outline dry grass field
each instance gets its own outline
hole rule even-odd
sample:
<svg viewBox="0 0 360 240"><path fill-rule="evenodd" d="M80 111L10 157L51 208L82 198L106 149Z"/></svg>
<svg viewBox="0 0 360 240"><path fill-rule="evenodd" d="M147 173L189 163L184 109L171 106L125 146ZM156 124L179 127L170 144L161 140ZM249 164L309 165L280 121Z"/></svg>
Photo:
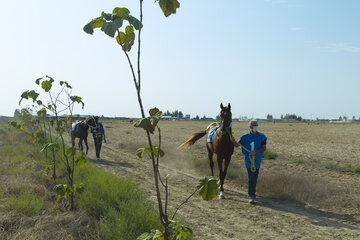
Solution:
<svg viewBox="0 0 360 240"><path fill-rule="evenodd" d="M355 133L360 132L360 124L300 123L261 123L258 128L268 137L267 149L277 154L276 159L264 159L259 177L258 192L262 200L250 209L247 203L247 176L244 167L244 159L239 148L235 149L230 165L230 169L224 185L226 199L206 202L195 197L179 212L185 216L193 227L195 232L195 239L226 239L252 239L251 236L261 239L314 239L318 236L322 239L356 239L360 234L360 174L358 170L360 163L360 140ZM174 208L190 194L196 186L198 179L210 173L205 145L205 137L187 150L177 150L175 149L193 133L205 129L210 122L194 121L161 121L159 125L161 129L161 147L165 152L165 156L161 161L161 176L168 176L170 188L170 208ZM154 200L152 171L149 158L138 159L135 155L136 149L147 145L145 135L142 129L134 128L129 121L108 120L104 122L108 143L103 145L102 161L97 164L116 174L131 176L146 187L150 200ZM236 139L248 131L247 122L233 122L233 134ZM93 142L89 141L90 145L89 157L94 158ZM253 235L245 235L236 232L250 230ZM153 137L158 143L158 133Z"/></svg>

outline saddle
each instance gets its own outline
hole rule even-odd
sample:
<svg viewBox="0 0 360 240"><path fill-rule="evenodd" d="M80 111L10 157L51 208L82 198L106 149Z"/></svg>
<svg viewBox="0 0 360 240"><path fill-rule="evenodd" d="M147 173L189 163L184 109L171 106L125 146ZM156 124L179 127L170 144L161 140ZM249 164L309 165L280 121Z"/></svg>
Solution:
<svg viewBox="0 0 360 240"><path fill-rule="evenodd" d="M76 122L72 124L72 126L71 130L74 132L78 132L79 131L79 127L82 122Z"/></svg>
<svg viewBox="0 0 360 240"><path fill-rule="evenodd" d="M209 143L213 143L214 140L218 130L218 129L222 126L218 125L214 127L209 130L209 132L207 136L207 142Z"/></svg>

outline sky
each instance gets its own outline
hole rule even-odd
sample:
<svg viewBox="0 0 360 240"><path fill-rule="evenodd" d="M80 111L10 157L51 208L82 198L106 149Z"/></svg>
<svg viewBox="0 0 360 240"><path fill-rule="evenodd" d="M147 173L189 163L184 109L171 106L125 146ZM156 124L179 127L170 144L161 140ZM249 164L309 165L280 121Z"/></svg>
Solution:
<svg viewBox="0 0 360 240"><path fill-rule="evenodd" d="M360 117L359 101L360 79L360 0L213 0L203 1L179 0L180 6L177 13L166 18L155 0L143 0L143 27L141 35L141 95L145 110L156 107L163 111L179 110L192 117L199 116L215 117L220 112L220 103L226 105L230 102L233 117L265 118L270 113L275 119L286 114L294 114L309 119L321 118ZM0 73L1 93L0 115L13 116L15 109L29 106L31 101L18 102L23 91L35 89L43 100L47 97L35 83L36 78L48 75L55 79L55 84L65 80L73 87L72 94L81 96L85 104L84 109L77 105L73 111L80 114L92 114L113 117L141 117L134 83L127 60L116 40L107 36L98 29L91 36L83 31L83 26L103 12L111 12L116 7L127 7L132 15L139 18L139 1L133 0L114 1L72 0L51 1L47 0L0 0L1 15L0 62ZM137 43L129 54L136 67ZM59 90L54 87L54 93Z"/></svg>

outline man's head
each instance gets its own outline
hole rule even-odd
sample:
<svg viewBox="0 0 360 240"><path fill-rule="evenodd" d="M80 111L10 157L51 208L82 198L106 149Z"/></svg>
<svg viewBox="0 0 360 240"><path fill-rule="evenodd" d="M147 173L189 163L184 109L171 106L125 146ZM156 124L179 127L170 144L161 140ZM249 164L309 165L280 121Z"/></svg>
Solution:
<svg viewBox="0 0 360 240"><path fill-rule="evenodd" d="M255 134L258 130L258 124L257 120L251 120L249 123L249 125L251 133Z"/></svg>

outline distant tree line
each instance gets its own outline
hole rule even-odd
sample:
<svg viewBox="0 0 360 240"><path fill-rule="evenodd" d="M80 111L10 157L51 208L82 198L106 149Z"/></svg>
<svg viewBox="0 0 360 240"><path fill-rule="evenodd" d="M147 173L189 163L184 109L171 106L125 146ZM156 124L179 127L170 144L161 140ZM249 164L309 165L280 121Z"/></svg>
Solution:
<svg viewBox="0 0 360 240"><path fill-rule="evenodd" d="M181 112L183 111L174 110L176 111L171 112L168 110L162 114L164 115L162 116L169 116L174 117L180 119L182 119L184 116L185 115Z"/></svg>

